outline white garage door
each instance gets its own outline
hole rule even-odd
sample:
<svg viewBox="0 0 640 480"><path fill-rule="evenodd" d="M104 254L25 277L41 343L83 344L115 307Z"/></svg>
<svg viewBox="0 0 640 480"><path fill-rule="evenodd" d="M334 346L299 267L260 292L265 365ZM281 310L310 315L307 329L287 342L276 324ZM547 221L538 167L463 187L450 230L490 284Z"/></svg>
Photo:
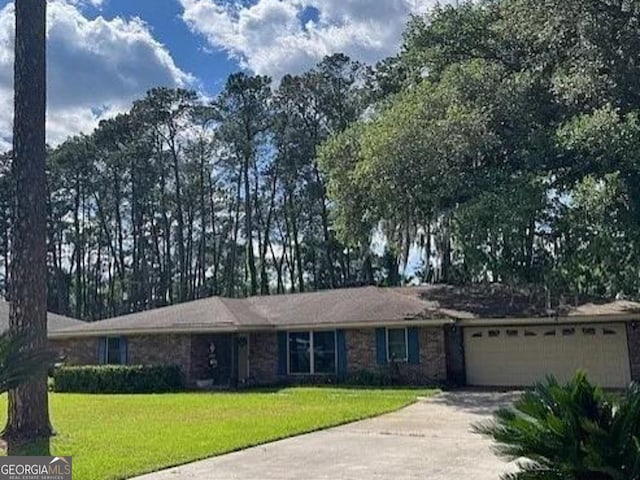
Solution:
<svg viewBox="0 0 640 480"><path fill-rule="evenodd" d="M465 327L464 332L465 360L468 385L487 386L527 386L541 380L548 374L552 374L561 381L566 381L579 369L585 370L590 380L605 387L624 387L630 382L630 372L625 324L581 324L579 325L566 325L519 327Z"/></svg>

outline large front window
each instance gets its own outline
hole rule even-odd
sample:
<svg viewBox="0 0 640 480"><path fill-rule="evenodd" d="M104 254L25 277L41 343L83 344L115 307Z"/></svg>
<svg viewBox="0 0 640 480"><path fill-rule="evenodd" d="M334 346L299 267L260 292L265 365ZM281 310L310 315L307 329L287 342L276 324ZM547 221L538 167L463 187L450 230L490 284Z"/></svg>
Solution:
<svg viewBox="0 0 640 480"><path fill-rule="evenodd" d="M334 331L307 331L305 332L288 332L289 358L289 374L331 374L336 372L336 339Z"/></svg>

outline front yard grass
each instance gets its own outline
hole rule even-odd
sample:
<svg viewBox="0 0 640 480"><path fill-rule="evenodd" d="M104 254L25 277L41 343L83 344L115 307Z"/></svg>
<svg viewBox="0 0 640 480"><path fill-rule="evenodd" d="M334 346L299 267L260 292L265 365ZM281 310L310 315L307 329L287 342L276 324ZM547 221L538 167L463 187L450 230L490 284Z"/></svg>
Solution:
<svg viewBox="0 0 640 480"><path fill-rule="evenodd" d="M283 388L285 389L232 393L188 393L145 395L50 394L51 421L59 434L52 440L52 455L73 455L74 480L97 480L120 479L240 449L278 439L385 413L412 403L417 397L433 394L433 390L321 388ZM4 425L6 414L6 395L0 399L0 420Z"/></svg>

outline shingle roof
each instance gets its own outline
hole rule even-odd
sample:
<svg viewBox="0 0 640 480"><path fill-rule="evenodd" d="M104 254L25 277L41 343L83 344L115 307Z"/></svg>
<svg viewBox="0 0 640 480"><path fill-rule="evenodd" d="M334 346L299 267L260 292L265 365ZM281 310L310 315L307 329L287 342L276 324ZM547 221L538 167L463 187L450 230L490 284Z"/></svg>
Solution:
<svg viewBox="0 0 640 480"><path fill-rule="evenodd" d="M117 317L96 322L87 323L80 327L65 330L64 333L81 335L135 332L228 331L252 329L264 329L316 325L334 326L341 324L356 324L371 325L387 322L401 322L417 318L424 310L424 303L420 300L378 287L362 287L304 293L236 299L213 297Z"/></svg>
<svg viewBox="0 0 640 480"><path fill-rule="evenodd" d="M554 299L549 303L544 292L522 288L513 288L498 284L489 284L460 287L448 285L428 285L412 287L393 288L396 292L425 301L425 314L435 317L442 316L458 319L489 318L518 318L556 316L565 317L640 314L640 303L624 300L571 298L562 300Z"/></svg>
<svg viewBox="0 0 640 480"><path fill-rule="evenodd" d="M425 304L418 299L399 294L389 289L372 287L350 288L288 295L251 297L244 301L255 314L268 319L271 324L278 326L287 326L323 324L327 325L338 324L366 324L410 319L421 315L425 309Z"/></svg>
<svg viewBox="0 0 640 480"><path fill-rule="evenodd" d="M47 328L49 332L57 332L61 330L81 326L85 324L85 322L67 317L51 313L48 313L47 321ZM0 299L0 333L9 329L9 303Z"/></svg>
<svg viewBox="0 0 640 480"><path fill-rule="evenodd" d="M560 305L548 310L545 298L524 290L515 290L499 285L460 287L444 285L430 285L415 287L389 288L369 287L349 288L306 293L251 297L244 299L213 297L74 326L56 331L56 335L65 336L140 333L229 331L294 328L352 326L369 326L413 322L438 324L451 323L458 319L487 319L565 316L584 316L640 314L640 304L626 301L580 303L576 306Z"/></svg>
<svg viewBox="0 0 640 480"><path fill-rule="evenodd" d="M198 300L111 318L104 320L86 323L80 327L71 330L85 333L98 332L102 333L109 332L144 331L153 332L167 331L230 330L237 328L237 316L227 308L226 299L219 297L212 297Z"/></svg>

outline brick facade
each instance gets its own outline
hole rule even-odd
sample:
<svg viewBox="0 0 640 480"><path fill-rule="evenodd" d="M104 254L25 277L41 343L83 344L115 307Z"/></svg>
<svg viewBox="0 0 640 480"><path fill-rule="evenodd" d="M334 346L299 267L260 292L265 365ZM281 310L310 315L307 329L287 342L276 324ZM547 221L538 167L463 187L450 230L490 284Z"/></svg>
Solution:
<svg viewBox="0 0 640 480"><path fill-rule="evenodd" d="M168 335L141 335L127 336L128 342L128 364L135 365L179 365L185 377L185 381L189 384L191 380L189 375L191 364L191 335L178 335L170 334Z"/></svg>
<svg viewBox="0 0 640 480"><path fill-rule="evenodd" d="M128 364L135 365L179 365L185 374L185 380L189 385L192 380L190 376L191 358L191 335L136 335L127 337L128 343ZM99 364L98 353L98 341L105 337L83 337L81 338L57 339L50 340L51 347L61 355L66 365L94 365Z"/></svg>
<svg viewBox="0 0 640 480"><path fill-rule="evenodd" d="M464 329L453 325L444 326L445 342L445 349L447 372L447 379L448 383L458 386L462 386L466 385L466 371L464 345Z"/></svg>
<svg viewBox="0 0 640 480"><path fill-rule="evenodd" d="M441 327L419 328L419 346L420 360L418 364L398 363L393 364L393 368L398 368L392 372L392 365L378 365L376 359L376 347L375 328L346 330L347 354L347 364L348 374L355 374L362 371L385 372L395 375L399 375L401 382L409 384L423 384L446 381L447 372L446 367L444 331Z"/></svg>
<svg viewBox="0 0 640 480"><path fill-rule="evenodd" d="M422 384L446 381L447 374L445 353L444 332L442 328L420 328L420 363L416 365L401 363L397 364L402 381L411 384ZM250 334L250 376L253 383L264 384L272 384L282 382L299 382L310 381L319 382L328 380L327 376L319 376L312 378L304 376L290 376L282 377L278 375L278 353L277 334L273 332L259 332ZM363 371L376 372L390 367L376 364L375 328L367 329L349 329L345 331L347 350L347 375L353 375Z"/></svg>
<svg viewBox="0 0 640 480"><path fill-rule="evenodd" d="M231 359L233 335L187 335L159 334L128 336L128 363L134 365L179 365L184 374L186 385L192 388L196 380L209 377L208 366L208 348L211 342L215 342L218 360L224 368L231 368L234 363ZM419 364L400 363L396 365L402 382L410 384L422 384L445 381L447 372L445 353L445 334L442 328L431 327L419 329L419 342L420 360ZM332 378L324 376L313 379L305 376L278 376L278 338L276 332L254 332L249 335L249 366L250 384L268 385L285 382L326 381ZM375 328L345 330L348 376L364 371L374 372L389 369L389 365L376 365L376 351ZM52 345L66 356L66 363L73 365L98 364L97 338L78 338L51 341Z"/></svg>
<svg viewBox="0 0 640 480"><path fill-rule="evenodd" d="M274 384L282 380L278 376L278 341L276 332L256 332L249 335L249 376L252 383L263 384Z"/></svg>
<svg viewBox="0 0 640 480"><path fill-rule="evenodd" d="M87 337L83 338L57 339L49 341L50 346L54 351L59 353L64 362L70 365L93 365L98 363L97 339L93 337Z"/></svg>

